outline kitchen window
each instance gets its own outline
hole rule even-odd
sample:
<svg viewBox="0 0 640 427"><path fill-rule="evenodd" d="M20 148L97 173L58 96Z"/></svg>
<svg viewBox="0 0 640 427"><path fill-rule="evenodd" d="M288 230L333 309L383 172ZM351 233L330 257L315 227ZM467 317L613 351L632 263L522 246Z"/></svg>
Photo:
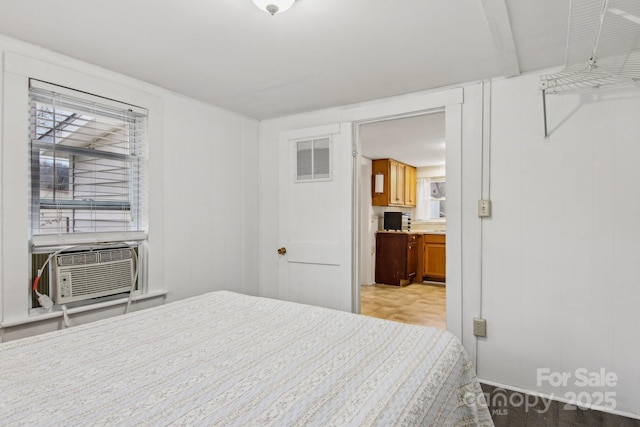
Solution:
<svg viewBox="0 0 640 427"><path fill-rule="evenodd" d="M446 218L446 182L444 178L431 178L430 183L429 217L431 219L442 218Z"/></svg>
<svg viewBox="0 0 640 427"><path fill-rule="evenodd" d="M427 221L438 220L443 221L446 217L446 177L420 177L417 181L417 194L416 221Z"/></svg>

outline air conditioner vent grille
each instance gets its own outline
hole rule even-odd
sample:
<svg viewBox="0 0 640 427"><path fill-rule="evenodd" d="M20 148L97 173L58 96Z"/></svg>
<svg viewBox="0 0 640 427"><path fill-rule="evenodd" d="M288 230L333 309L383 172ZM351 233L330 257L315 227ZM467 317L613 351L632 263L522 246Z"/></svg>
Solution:
<svg viewBox="0 0 640 427"><path fill-rule="evenodd" d="M78 268L71 270L71 278L73 285L73 296L88 295L98 292L110 291L113 289L118 289L122 287L130 288L131 284L131 267L130 263L124 262L90 266L83 268Z"/></svg>

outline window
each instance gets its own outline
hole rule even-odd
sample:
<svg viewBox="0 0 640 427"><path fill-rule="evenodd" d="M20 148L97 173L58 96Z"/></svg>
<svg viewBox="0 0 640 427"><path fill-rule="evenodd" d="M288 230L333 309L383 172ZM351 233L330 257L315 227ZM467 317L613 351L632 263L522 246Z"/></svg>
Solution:
<svg viewBox="0 0 640 427"><path fill-rule="evenodd" d="M331 168L330 160L331 156L330 147L331 138L320 138L311 140L297 141L295 146L296 148L296 181L300 182L325 181L331 179Z"/></svg>
<svg viewBox="0 0 640 427"><path fill-rule="evenodd" d="M435 219L436 218L446 218L446 183L445 178L431 178L430 183L429 218Z"/></svg>
<svg viewBox="0 0 640 427"><path fill-rule="evenodd" d="M30 84L30 176L31 236L55 234L118 232L121 240L123 233L146 231L145 186L146 147L145 142L146 110L106 99L31 79Z"/></svg>
<svg viewBox="0 0 640 427"><path fill-rule="evenodd" d="M446 218L446 182L445 177L434 177L430 178L424 177L417 178L417 195L416 220L427 220L442 219Z"/></svg>

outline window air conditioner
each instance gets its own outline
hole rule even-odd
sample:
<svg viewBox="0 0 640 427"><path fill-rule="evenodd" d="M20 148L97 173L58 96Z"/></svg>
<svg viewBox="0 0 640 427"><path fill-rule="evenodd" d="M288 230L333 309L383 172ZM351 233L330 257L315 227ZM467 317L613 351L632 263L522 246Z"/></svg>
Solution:
<svg viewBox="0 0 640 427"><path fill-rule="evenodd" d="M132 247L117 249L101 250L60 254L55 256L54 264L55 276L55 303L62 304L130 291L134 280L134 256Z"/></svg>

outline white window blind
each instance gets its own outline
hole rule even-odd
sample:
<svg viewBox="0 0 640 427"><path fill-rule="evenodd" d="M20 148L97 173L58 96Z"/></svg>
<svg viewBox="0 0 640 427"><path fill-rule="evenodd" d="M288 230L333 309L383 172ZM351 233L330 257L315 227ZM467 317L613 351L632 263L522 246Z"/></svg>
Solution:
<svg viewBox="0 0 640 427"><path fill-rule="evenodd" d="M296 142L296 180L299 182L312 181L325 181L331 179L331 142L330 138L320 138L322 139L305 140Z"/></svg>
<svg viewBox="0 0 640 427"><path fill-rule="evenodd" d="M80 233L129 232L146 231L146 175L147 149L145 142L146 110L111 100L32 80L30 86L30 165L31 235Z"/></svg>

